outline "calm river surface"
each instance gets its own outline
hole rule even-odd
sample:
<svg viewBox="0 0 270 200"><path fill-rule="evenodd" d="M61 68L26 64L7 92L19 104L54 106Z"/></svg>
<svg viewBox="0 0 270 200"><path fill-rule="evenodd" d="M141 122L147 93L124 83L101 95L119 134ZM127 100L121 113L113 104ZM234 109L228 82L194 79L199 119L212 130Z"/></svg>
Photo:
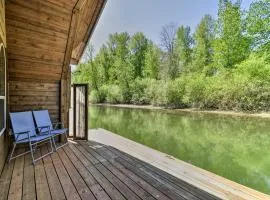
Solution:
<svg viewBox="0 0 270 200"><path fill-rule="evenodd" d="M270 194L270 119L257 118L253 117L236 117L211 114L189 113L170 111L121 108L92 106L91 105L89 122L91 128L103 128L127 138L178 158L199 167L265 193Z"/></svg>

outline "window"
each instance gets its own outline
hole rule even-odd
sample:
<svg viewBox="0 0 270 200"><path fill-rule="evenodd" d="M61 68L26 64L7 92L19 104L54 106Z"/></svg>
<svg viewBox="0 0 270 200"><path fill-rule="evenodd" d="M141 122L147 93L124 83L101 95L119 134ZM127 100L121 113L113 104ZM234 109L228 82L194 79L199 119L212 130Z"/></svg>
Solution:
<svg viewBox="0 0 270 200"><path fill-rule="evenodd" d="M3 43L0 43L0 136L5 131L6 125L6 60L5 49Z"/></svg>

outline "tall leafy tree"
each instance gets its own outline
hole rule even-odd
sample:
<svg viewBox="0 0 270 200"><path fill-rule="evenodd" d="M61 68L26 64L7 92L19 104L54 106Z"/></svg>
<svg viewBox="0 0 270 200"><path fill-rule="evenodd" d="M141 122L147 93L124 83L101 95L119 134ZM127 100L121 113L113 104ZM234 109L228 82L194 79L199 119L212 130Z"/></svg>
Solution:
<svg viewBox="0 0 270 200"><path fill-rule="evenodd" d="M108 83L110 79L110 75L109 71L111 66L113 65L113 61L109 51L108 47L104 45L103 44L101 48L95 59L96 65L100 68L102 76L101 77L103 82L107 84Z"/></svg>
<svg viewBox="0 0 270 200"><path fill-rule="evenodd" d="M123 92L124 100L128 102L131 97L130 96L130 85L133 75L132 77L133 72L130 61L129 60L129 56L130 54L128 46L130 39L130 37L128 33L124 32L125 33L119 33L114 34L115 46L115 57L114 59L113 70L109 72L111 72L115 75L116 79L114 82L120 86Z"/></svg>
<svg viewBox="0 0 270 200"><path fill-rule="evenodd" d="M261 0L252 3L248 12L247 19L247 29L249 34L252 38L252 48L255 50L259 50L263 51L265 50L270 51L270 0Z"/></svg>
<svg viewBox="0 0 270 200"><path fill-rule="evenodd" d="M189 26L186 27L182 26L178 28L177 32L177 36L176 41L177 51L179 62L180 68L181 70L185 69L191 61L192 49L193 39L191 35L191 30Z"/></svg>
<svg viewBox="0 0 270 200"><path fill-rule="evenodd" d="M207 66L212 62L213 58L213 50L214 30L214 22L213 18L209 15L205 15L199 24L195 32L194 37L194 41L195 43L193 51L193 68L197 70L201 70L204 66Z"/></svg>
<svg viewBox="0 0 270 200"><path fill-rule="evenodd" d="M84 83L89 83L91 89L95 90L99 90L99 86L101 85L100 76L100 68L96 65L93 54L94 54L94 48L92 44L88 44L84 53L84 60L87 62L79 64L76 71L72 74L76 76L75 77L75 82ZM81 75L77 76L75 75L79 74Z"/></svg>
<svg viewBox="0 0 270 200"><path fill-rule="evenodd" d="M113 82L117 81L124 82L125 76L122 74L124 73L128 70L127 67L130 66L129 59L129 52L128 45L130 38L129 34L125 32L123 33L119 33L111 34L107 43L109 54L110 59L112 63L111 62L111 66L109 70L110 76L110 81ZM128 72L131 73L133 72Z"/></svg>
<svg viewBox="0 0 270 200"><path fill-rule="evenodd" d="M159 77L159 72L161 64L161 50L155 45L151 42L150 42L147 48L145 55L145 67L143 73L145 78L146 77L154 79L158 79Z"/></svg>
<svg viewBox="0 0 270 200"><path fill-rule="evenodd" d="M133 35L130 41L129 47L130 49L130 61L133 68L133 74L134 78L141 77L142 77L143 73L144 66L145 62L145 55L147 48L148 44L148 40L143 33L139 32Z"/></svg>
<svg viewBox="0 0 270 200"><path fill-rule="evenodd" d="M233 3L228 0L219 0L219 6L217 30L217 37L214 44L214 52L215 50L214 57L215 65L218 67L231 67L245 59L249 53L249 41L243 34L243 25L241 15L240 5L240 1Z"/></svg>

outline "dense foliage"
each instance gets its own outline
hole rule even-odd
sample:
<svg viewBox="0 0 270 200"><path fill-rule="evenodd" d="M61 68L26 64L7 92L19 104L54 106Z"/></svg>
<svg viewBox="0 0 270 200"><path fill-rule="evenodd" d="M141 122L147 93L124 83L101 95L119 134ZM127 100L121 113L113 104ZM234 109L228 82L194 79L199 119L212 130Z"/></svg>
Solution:
<svg viewBox="0 0 270 200"><path fill-rule="evenodd" d="M73 74L73 82L88 82L91 89L90 99L92 103L117 103L150 104L168 107L183 108L191 107L205 109L239 110L246 111L270 111L270 0L259 0L252 3L247 11L241 10L240 1L234 2L227 0L219 0L218 18L214 19L209 15L204 16L193 34L190 27L181 26L177 28L173 23L162 27L161 38L161 46L157 45L145 37L143 33L137 33L131 36L127 33L119 33L111 34L106 44L104 44L96 56L88 56L86 63L81 63ZM85 55L92 55L93 48L89 47Z"/></svg>

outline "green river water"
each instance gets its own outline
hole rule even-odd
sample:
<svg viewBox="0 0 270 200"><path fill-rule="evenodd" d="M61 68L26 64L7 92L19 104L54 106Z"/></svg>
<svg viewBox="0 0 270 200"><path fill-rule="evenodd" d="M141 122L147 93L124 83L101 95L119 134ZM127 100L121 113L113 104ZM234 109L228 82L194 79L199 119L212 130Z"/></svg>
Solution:
<svg viewBox="0 0 270 200"><path fill-rule="evenodd" d="M253 117L238 117L213 114L190 113L175 111L136 109L109 107L90 106L90 113L89 122L91 128L103 128L127 138L173 156L177 158L214 173L262 192L270 194L270 119L266 119Z"/></svg>

